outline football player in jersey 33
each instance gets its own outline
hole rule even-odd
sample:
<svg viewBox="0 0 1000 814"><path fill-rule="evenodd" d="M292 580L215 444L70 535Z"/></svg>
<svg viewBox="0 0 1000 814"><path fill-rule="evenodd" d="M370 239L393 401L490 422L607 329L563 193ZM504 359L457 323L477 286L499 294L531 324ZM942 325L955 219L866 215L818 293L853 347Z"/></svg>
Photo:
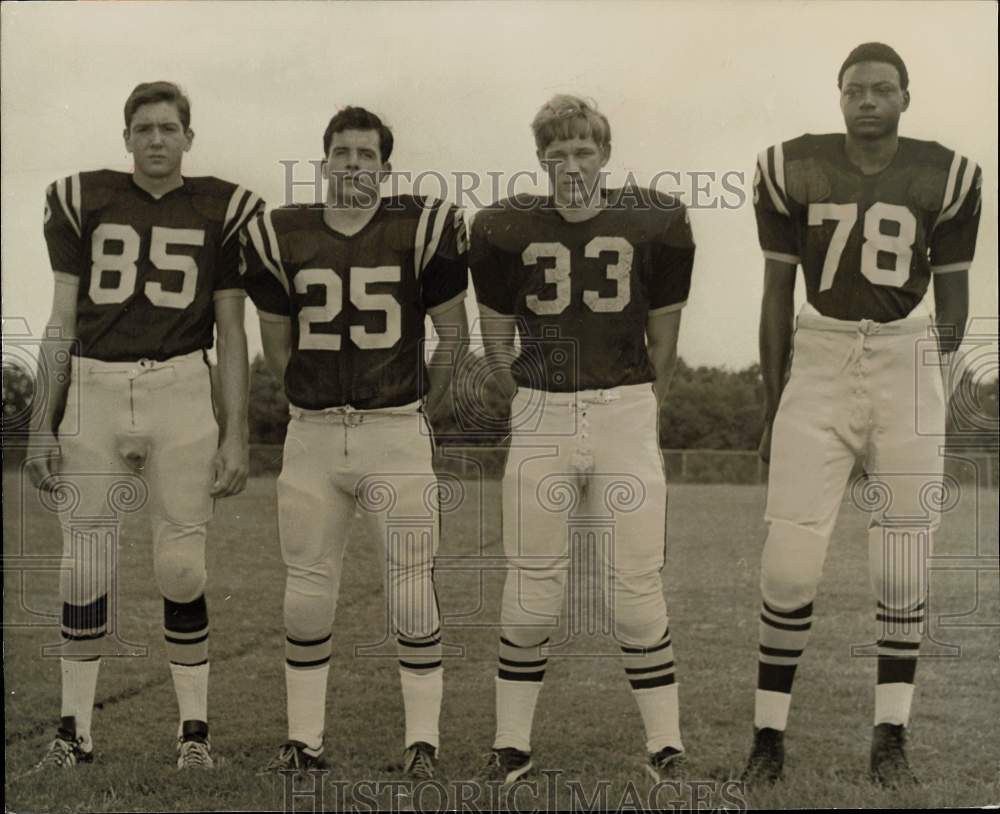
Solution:
<svg viewBox="0 0 1000 814"><path fill-rule="evenodd" d="M530 738L534 713L554 635L565 618L571 631L596 621L578 618L579 595L590 587L572 582L570 615L561 617L568 579L592 535L601 540L596 557L604 589L599 627L616 638L646 732L647 770L657 780L679 775L683 762L675 663L661 576L665 558L666 487L658 440L658 415L674 368L681 311L688 297L695 248L685 208L675 198L636 188L604 190L602 169L610 158L611 137L608 119L582 98L556 95L538 113L533 123L538 158L548 173L551 196L509 199L476 214L469 253L489 363L498 365L493 380L509 384L512 440L503 483L503 529L508 571L503 594L496 694L497 733L480 779L510 784L533 769ZM513 355L515 331L520 334L520 350L509 369L503 360Z"/></svg>
<svg viewBox="0 0 1000 814"><path fill-rule="evenodd" d="M876 782L893 787L915 781L904 748L926 607L927 561L941 512L934 496L940 494L946 397L940 373L962 339L968 308L967 273L973 258L979 219L981 175L976 163L937 143L899 137L898 122L910 103L908 72L900 56L886 44L866 43L851 51L838 76L846 134L806 135L768 148L759 155L754 193L759 239L766 260L760 328L760 350L768 419L759 452L771 462L766 515L770 528L763 550L754 748L743 777L752 782L772 782L781 776L793 679L814 619L813 602L834 523L853 465L861 459L867 474L867 487L853 490L857 504L872 510L868 538L871 583L876 601L877 671L870 773ZM797 265L802 266L807 301L793 324L793 297ZM932 318L922 303L932 280L936 316Z"/></svg>
<svg viewBox="0 0 1000 814"><path fill-rule="evenodd" d="M189 101L174 83L156 82L138 85L126 101L124 141L135 162L132 173L105 170L79 173L52 183L47 192L44 232L55 280L53 303L39 369L47 392L42 427L32 436L28 467L37 486L46 490L62 488L63 565L59 583L62 599L62 724L39 768L66 767L93 760L91 723L100 655L107 650L109 570L117 540L102 533L85 533L87 519L118 517L122 476L139 475L146 481L152 523L155 578L163 600L166 649L180 710L178 767L212 767L207 725L208 621L205 597L205 539L214 499L241 491L248 472L246 396L248 378L242 283L238 271L238 230L263 204L256 195L234 184L211 177L183 177L181 160L193 143ZM211 376L206 354L218 327L218 425L213 408Z"/></svg>
<svg viewBox="0 0 1000 814"><path fill-rule="evenodd" d="M324 766L325 709L333 624L345 552L356 507L385 550L390 633L396 638L405 714L404 771L409 780L432 779L439 742L438 722L443 688L441 632L432 571L438 536L437 482L431 466L432 444L421 401L441 404L468 335L463 299L467 288L466 239L461 211L441 201L404 195L381 198L378 190L388 171L394 136L377 116L360 107L347 107L332 117L323 138L326 205L281 207L251 222L243 239L245 285L259 312L265 357L283 381L292 411L277 488L280 545L287 570L284 605L288 739L263 771L305 770ZM425 318L428 313L441 340L429 368L424 361Z"/></svg>

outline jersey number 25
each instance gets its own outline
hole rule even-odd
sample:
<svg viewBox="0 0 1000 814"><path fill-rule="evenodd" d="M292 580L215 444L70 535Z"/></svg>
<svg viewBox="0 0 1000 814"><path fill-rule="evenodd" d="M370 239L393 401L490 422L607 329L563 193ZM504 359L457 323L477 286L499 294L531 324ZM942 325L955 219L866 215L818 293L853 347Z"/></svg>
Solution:
<svg viewBox="0 0 1000 814"><path fill-rule="evenodd" d="M383 266L379 267L350 267L350 301L358 310L380 312L385 315L385 331L369 333L364 326L352 325L349 330L350 340L358 347L364 349L383 349L393 347L401 337L401 307L397 299L390 293L370 293L369 285L380 283L398 283L401 278L400 266ZM313 331L314 325L331 323L340 313L343 307L343 284L340 276L332 268L310 268L299 271L294 277L294 289L304 296L310 287L322 287L325 295L323 304L302 307L298 314L299 330L299 348L303 350L340 351L342 342L340 334Z"/></svg>

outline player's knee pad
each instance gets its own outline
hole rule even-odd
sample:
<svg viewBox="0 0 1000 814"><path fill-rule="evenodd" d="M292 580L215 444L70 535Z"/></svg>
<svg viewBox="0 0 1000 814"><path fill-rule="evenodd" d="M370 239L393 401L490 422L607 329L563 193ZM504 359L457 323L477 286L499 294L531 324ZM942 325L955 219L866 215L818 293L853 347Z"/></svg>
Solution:
<svg viewBox="0 0 1000 814"><path fill-rule="evenodd" d="M433 579L434 547L434 529L418 529L411 533L397 536L394 531L387 542L387 571L386 586L393 624L400 635L410 638L426 637L439 628L438 606Z"/></svg>
<svg viewBox="0 0 1000 814"><path fill-rule="evenodd" d="M619 644L637 646L648 646L660 640L668 622L666 606L663 596L662 580L658 570L634 574L616 574L612 582L612 592L606 604L612 615L614 637Z"/></svg>
<svg viewBox="0 0 1000 814"><path fill-rule="evenodd" d="M890 610L908 610L921 603L926 596L929 558L932 549L933 531L925 526L904 527L873 525L868 530L870 577L873 594L877 600Z"/></svg>
<svg viewBox="0 0 1000 814"><path fill-rule="evenodd" d="M336 607L336 585L330 566L324 563L310 568L288 567L283 609L285 626L288 636L297 640L310 641L322 638L331 631Z"/></svg>
<svg viewBox="0 0 1000 814"><path fill-rule="evenodd" d="M180 603L190 602L204 593L207 578L205 563L205 542L207 531L205 524L186 526L174 524L161 518L154 522L154 571L157 585L162 595Z"/></svg>
<svg viewBox="0 0 1000 814"><path fill-rule="evenodd" d="M408 639L420 639L431 635L440 628L440 619L437 600L432 584L428 583L427 587L415 586L408 586L396 591L395 597L390 597L391 617L392 623L398 635Z"/></svg>
<svg viewBox="0 0 1000 814"><path fill-rule="evenodd" d="M829 538L806 526L779 520L772 520L762 556L761 573L761 590L763 598L769 605L782 610L800 608L814 600L820 579Z"/></svg>
<svg viewBox="0 0 1000 814"><path fill-rule="evenodd" d="M565 569L530 570L526 569L513 569L508 572L502 599L501 622L505 637L519 647L534 646L550 636L559 625L559 612L562 607L566 575Z"/></svg>
<svg viewBox="0 0 1000 814"><path fill-rule="evenodd" d="M188 444L153 454L147 468L151 469L154 503L159 513L178 525L194 525L207 523L212 517L214 502L210 493L213 474L212 460L216 447L217 428L213 425L206 428L202 436Z"/></svg>
<svg viewBox="0 0 1000 814"><path fill-rule="evenodd" d="M107 593L111 574L115 567L113 546L103 539L100 533L96 532L92 534L81 534L73 535L76 539L65 544L60 566L60 596L63 601L77 605L88 604Z"/></svg>

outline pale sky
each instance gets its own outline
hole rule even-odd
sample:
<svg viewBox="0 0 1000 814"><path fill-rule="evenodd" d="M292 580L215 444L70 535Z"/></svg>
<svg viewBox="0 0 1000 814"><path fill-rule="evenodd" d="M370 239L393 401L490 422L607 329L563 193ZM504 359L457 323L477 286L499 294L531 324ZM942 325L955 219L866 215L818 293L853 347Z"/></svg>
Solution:
<svg viewBox="0 0 1000 814"><path fill-rule="evenodd" d="M997 9L992 3L750 2L673 3L152 3L2 4L2 308L8 332L21 317L35 335L43 331L53 287L41 230L44 188L50 181L77 171L102 168L131 169L121 140L123 103L134 84L155 79L176 80L191 96L196 143L185 161L185 175L215 175L248 186L273 204L284 203L284 160L307 162L321 157L321 135L330 116L345 104L360 104L381 114L397 136L392 163L396 170L509 174L537 168L529 124L538 107L557 91L591 96L610 119L613 135L612 182L631 172L642 182L661 172L743 172L748 191L758 150L804 133L843 131L835 76L846 54L861 41L885 40L903 56L910 72L912 104L902 121L901 134L941 142L979 162L984 172L984 212L970 288L975 329L997 331ZM763 268L749 198L742 208L692 211L697 251L692 293L682 319L680 353L689 363L742 367L757 360L756 337ZM260 347L256 319L249 305L247 322L252 351Z"/></svg>

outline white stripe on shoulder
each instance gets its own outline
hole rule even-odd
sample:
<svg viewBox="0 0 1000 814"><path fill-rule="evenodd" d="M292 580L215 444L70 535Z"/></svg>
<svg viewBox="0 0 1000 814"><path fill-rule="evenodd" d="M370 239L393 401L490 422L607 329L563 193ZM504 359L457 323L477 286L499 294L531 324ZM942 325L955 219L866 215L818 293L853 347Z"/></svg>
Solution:
<svg viewBox="0 0 1000 814"><path fill-rule="evenodd" d="M768 166L768 150L764 149L758 156L758 164L770 197L775 209L787 217L789 213L782 200L775 188Z"/></svg>
<svg viewBox="0 0 1000 814"><path fill-rule="evenodd" d="M80 175L78 173L71 176L71 186L70 203L73 210L76 214L77 219L77 223L80 227L82 232L82 225L83 221L82 214L82 195Z"/></svg>
<svg viewBox="0 0 1000 814"><path fill-rule="evenodd" d="M67 197L67 181L71 179L62 178L56 182L56 187L57 197L60 204L67 219L78 237L82 236L81 227L72 210Z"/></svg>
<svg viewBox="0 0 1000 814"><path fill-rule="evenodd" d="M445 224L449 217L450 208L445 202L440 202L437 212L433 227L433 233L428 244L425 249L421 271L427 268L437 251L444 228Z"/></svg>
<svg viewBox="0 0 1000 814"><path fill-rule="evenodd" d="M272 217L273 213L268 211L262 219L267 236L273 253L272 257L284 277L285 274L280 251L280 246L273 223Z"/></svg>
<svg viewBox="0 0 1000 814"><path fill-rule="evenodd" d="M260 204L261 200L259 196L241 187L237 187L230 200L224 222L223 244L227 243L250 218Z"/></svg>
<svg viewBox="0 0 1000 814"><path fill-rule="evenodd" d="M233 222L247 193L245 189L238 185L230 197L224 219L223 226L223 243L227 242L231 235L233 230Z"/></svg>
<svg viewBox="0 0 1000 814"><path fill-rule="evenodd" d="M954 152L948 175L939 211L938 220L934 223L937 225L952 199L957 178L958 169L961 163L962 156Z"/></svg>
<svg viewBox="0 0 1000 814"><path fill-rule="evenodd" d="M971 160L966 159L966 166L961 178L958 194L954 201L948 208L941 212L935 225L936 226L948 221L955 217L965 201L971 188L973 179L978 169L977 164ZM956 154L955 161L961 161L962 157Z"/></svg>
<svg viewBox="0 0 1000 814"><path fill-rule="evenodd" d="M422 260L427 240L426 235L430 218L432 213L434 199L429 196L424 198L421 204L421 213L416 229L414 241L414 275L418 280L422 267Z"/></svg>
<svg viewBox="0 0 1000 814"><path fill-rule="evenodd" d="M774 145L775 182L780 193L783 199L787 197L787 192L785 186L784 159L783 154L783 149L781 143Z"/></svg>
<svg viewBox="0 0 1000 814"><path fill-rule="evenodd" d="M288 294L289 289L288 283L283 270L276 259L270 253L259 224L262 220L265 224L265 228L269 232L268 236L269 240L273 234L273 227L270 223L270 213L266 213L262 219L252 219L246 228L254 245L255 250L265 266L280 283Z"/></svg>

